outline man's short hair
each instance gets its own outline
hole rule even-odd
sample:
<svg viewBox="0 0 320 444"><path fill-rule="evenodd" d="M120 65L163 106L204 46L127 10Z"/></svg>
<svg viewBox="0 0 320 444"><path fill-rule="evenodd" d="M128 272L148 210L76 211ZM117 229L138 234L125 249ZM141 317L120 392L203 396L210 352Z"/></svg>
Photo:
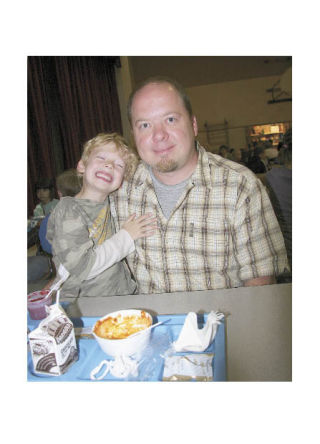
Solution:
<svg viewBox="0 0 320 444"><path fill-rule="evenodd" d="M132 104L135 94L139 91L144 87L150 84L162 84L167 83L171 85L175 89L182 100L186 110L191 118L193 117L193 113L191 103L189 98L185 90L180 83L175 80L168 77L162 76L154 76L156 77L151 77L138 84L131 93L128 100L127 109L127 116L131 126L132 126L132 113L131 115L132 108Z"/></svg>

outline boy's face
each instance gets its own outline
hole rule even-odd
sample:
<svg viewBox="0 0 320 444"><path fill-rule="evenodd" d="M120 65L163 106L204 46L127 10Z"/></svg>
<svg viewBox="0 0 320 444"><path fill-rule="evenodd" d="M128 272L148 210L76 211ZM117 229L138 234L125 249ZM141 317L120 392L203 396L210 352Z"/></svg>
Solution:
<svg viewBox="0 0 320 444"><path fill-rule="evenodd" d="M123 180L125 169L125 163L116 147L112 142L93 149L88 158L86 164L81 160L79 161L77 169L81 173L83 173L83 197L90 199L99 201L103 200L112 192L119 188Z"/></svg>
<svg viewBox="0 0 320 444"><path fill-rule="evenodd" d="M50 189L46 188L39 188L37 191L37 196L41 203L45 204L49 202L50 202L51 198L51 194Z"/></svg>

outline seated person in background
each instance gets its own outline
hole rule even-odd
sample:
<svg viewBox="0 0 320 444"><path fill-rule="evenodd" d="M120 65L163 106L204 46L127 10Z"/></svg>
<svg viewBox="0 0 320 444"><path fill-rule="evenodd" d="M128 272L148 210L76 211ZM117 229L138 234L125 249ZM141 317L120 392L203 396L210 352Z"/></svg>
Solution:
<svg viewBox="0 0 320 444"><path fill-rule="evenodd" d="M251 158L251 150L249 149L250 145L248 147L242 148L240 150L241 154L241 158L240 163L246 166L247 166L248 163L250 158Z"/></svg>
<svg viewBox="0 0 320 444"><path fill-rule="evenodd" d="M45 216L50 213L58 202L58 200L54 198L54 188L53 183L51 179L40 179L36 184L36 190L37 198L39 199L40 203L36 205L33 213L33 217L41 217Z"/></svg>
<svg viewBox="0 0 320 444"><path fill-rule="evenodd" d="M196 118L193 114L190 101L183 88L176 81L165 78L152 78L138 86L131 94L128 105L128 116L141 160L133 176L115 193L110 196L111 210L118 228L131 213L150 212L157 215L159 230L154 236L137 241L135 253L126 258L138 287L137 292L141 294L195 291L270 284L275 282L274 276L280 274L288 265L283 237L266 190L253 173L244 166L207 151L195 140L198 131Z"/></svg>
<svg viewBox="0 0 320 444"><path fill-rule="evenodd" d="M40 201L36 206L33 212L33 217L28 221L28 225L27 244L29 248L36 244L37 246L39 239L39 230L40 220L50 213L56 204L57 204L58 200L53 198L54 194L54 190L53 183L51 179L40 179L35 186L37 197Z"/></svg>
<svg viewBox="0 0 320 444"><path fill-rule="evenodd" d="M129 177L136 164L136 157L129 149L123 137L115 133L110 134L102 133L85 143L83 153L77 167L78 173L82 175L83 183L80 192L74 197L63 197L53 211L48 221L47 238L52 245L53 259L57 272L56 282L60 279L59 272L60 265L70 273L61 290L61 299L76 303L78 297L97 296L107 296L133 294L136 286L126 265L122 260L126 256L134 251L136 239L153 235L156 229L155 218L150 215L144 215L137 218L132 214L125 222L120 230L115 234L114 224L109 205L109 194L120 188L124 177ZM94 264L96 276L90 274Z"/></svg>
<svg viewBox="0 0 320 444"><path fill-rule="evenodd" d="M72 168L62 172L61 174L57 176L56 181L56 186L58 195L60 199L67 196L73 197L80 192L82 184L82 178L78 174L76 168Z"/></svg>
<svg viewBox="0 0 320 444"><path fill-rule="evenodd" d="M269 195L283 235L287 251L290 268L292 264L292 145L291 134L286 133L284 145L281 149L278 158L280 166L272 168L266 175L266 184Z"/></svg>
<svg viewBox="0 0 320 444"><path fill-rule="evenodd" d="M230 155L227 157L231 160L235 162L245 164L242 161L242 153L240 149L238 148L234 149L233 147L231 150L230 148Z"/></svg>
<svg viewBox="0 0 320 444"><path fill-rule="evenodd" d="M269 161L265 152L265 147L261 145L258 145L255 149L252 157L248 162L247 167L256 174L260 174L265 173L269 170Z"/></svg>
<svg viewBox="0 0 320 444"><path fill-rule="evenodd" d="M274 165L277 165L277 160L279 153L277 149L278 148L270 147L265 149L265 153L268 160L268 162L269 170L273 168Z"/></svg>
<svg viewBox="0 0 320 444"><path fill-rule="evenodd" d="M41 279L47 279L53 274L51 259L52 252L51 245L46 239L47 225L50 214L49 212L42 221L40 225L38 235L41 248L38 249L37 255L28 257L28 282L32 282ZM59 198L66 196L73 196L79 192L81 188L81 182L76 170L77 169L69 169L57 176L56 183Z"/></svg>
<svg viewBox="0 0 320 444"><path fill-rule="evenodd" d="M219 152L218 152L221 157L226 158L228 157L229 149L226 145L221 145L219 148Z"/></svg>
<svg viewBox="0 0 320 444"><path fill-rule="evenodd" d="M279 153L283 145L283 141L280 141L278 144L276 150L277 148L278 153Z"/></svg>
<svg viewBox="0 0 320 444"><path fill-rule="evenodd" d="M67 196L73 197L80 192L82 182L75 168L66 170L56 177L56 182L57 192L60 199ZM47 225L50 214L48 214L42 221L40 225L39 232L40 243L43 250L51 255L52 253L51 245L48 241L46 237L47 229Z"/></svg>
<svg viewBox="0 0 320 444"><path fill-rule="evenodd" d="M51 265L50 256L48 255L38 254L34 256L28 256L27 261L27 277L28 283L33 282L40 280L45 280L50 279L53 271Z"/></svg>
<svg viewBox="0 0 320 444"><path fill-rule="evenodd" d="M226 158L227 158L234 161L235 154L234 149L235 148L230 148L228 153L227 154Z"/></svg>

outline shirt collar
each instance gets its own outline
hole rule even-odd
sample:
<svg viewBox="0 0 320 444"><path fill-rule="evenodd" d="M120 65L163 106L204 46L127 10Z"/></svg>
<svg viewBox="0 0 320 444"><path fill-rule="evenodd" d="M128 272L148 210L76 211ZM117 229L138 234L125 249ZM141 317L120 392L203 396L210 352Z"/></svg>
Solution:
<svg viewBox="0 0 320 444"><path fill-rule="evenodd" d="M201 146L199 142L196 142L198 146L196 146L198 153L198 162L195 170L190 179L194 186L201 187L211 188L212 184L211 177L211 163L206 150Z"/></svg>

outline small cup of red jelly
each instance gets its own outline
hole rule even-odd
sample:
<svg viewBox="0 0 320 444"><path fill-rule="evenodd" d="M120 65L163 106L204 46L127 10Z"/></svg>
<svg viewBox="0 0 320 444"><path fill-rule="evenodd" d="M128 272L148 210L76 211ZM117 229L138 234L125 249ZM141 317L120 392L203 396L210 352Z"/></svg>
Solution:
<svg viewBox="0 0 320 444"><path fill-rule="evenodd" d="M44 319L47 315L45 307L52 304L52 299L51 295L47 296L50 290L42 290L36 291L28 294L27 299L27 306L31 319L37 320Z"/></svg>

